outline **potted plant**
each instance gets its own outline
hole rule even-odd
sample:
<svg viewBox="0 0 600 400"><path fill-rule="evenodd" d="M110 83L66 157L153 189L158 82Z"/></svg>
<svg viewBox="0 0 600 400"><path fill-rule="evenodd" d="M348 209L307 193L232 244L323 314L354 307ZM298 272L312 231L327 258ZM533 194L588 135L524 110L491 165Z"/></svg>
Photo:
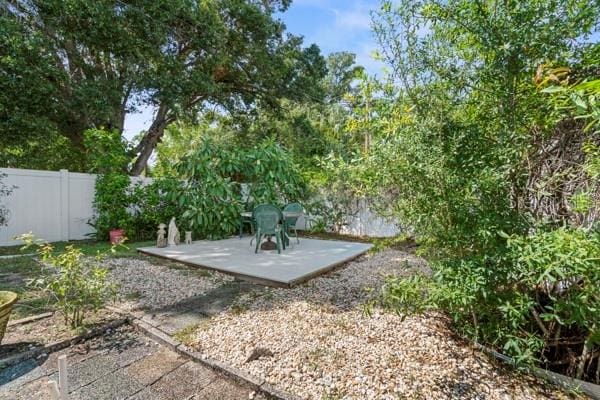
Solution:
<svg viewBox="0 0 600 400"><path fill-rule="evenodd" d="M111 229L109 232L110 242L112 245L116 245L120 243L124 240L125 236L125 230L120 228L116 228L118 229Z"/></svg>
<svg viewBox="0 0 600 400"><path fill-rule="evenodd" d="M16 302L19 296L16 293L8 291L0 291L0 344L4 336L8 322L13 306Z"/></svg>
<svg viewBox="0 0 600 400"><path fill-rule="evenodd" d="M18 297L16 293L8 291L0 291L0 344L4 336L12 308ZM10 195L10 194L15 187L6 184L2 181L7 175L0 173L0 198ZM8 209L0 202L0 226L4 226L7 225L8 219Z"/></svg>
<svg viewBox="0 0 600 400"><path fill-rule="evenodd" d="M109 234L110 242L112 245L116 245L122 242L126 237L126 227L129 226L129 221L126 217L118 218L118 222L113 226L117 227L110 229Z"/></svg>

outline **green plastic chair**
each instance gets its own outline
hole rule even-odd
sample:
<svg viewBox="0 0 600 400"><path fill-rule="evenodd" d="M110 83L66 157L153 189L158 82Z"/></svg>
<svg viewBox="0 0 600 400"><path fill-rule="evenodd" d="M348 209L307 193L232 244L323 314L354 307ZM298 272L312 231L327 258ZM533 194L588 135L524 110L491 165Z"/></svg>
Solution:
<svg viewBox="0 0 600 400"><path fill-rule="evenodd" d="M254 208L253 212L253 216L256 232L256 244L255 253L257 253L263 237L270 235L275 237L278 253L281 253L281 248L286 246L282 242L282 229L280 223L283 218L281 210L276 206L269 204L263 204Z"/></svg>
<svg viewBox="0 0 600 400"><path fill-rule="evenodd" d="M297 221L299 217L285 217L285 225L286 231L285 233L287 237L290 237L292 228L293 229L296 240L299 245L299 240L296 225ZM289 203L284 207L283 212L303 212L304 210L302 204L295 202L297 203Z"/></svg>
<svg viewBox="0 0 600 400"><path fill-rule="evenodd" d="M239 238L242 239L243 235L243 230L244 224L248 224L250 227L250 231L252 236L254 236L255 232L254 225L254 221L252 217L240 216L240 225Z"/></svg>

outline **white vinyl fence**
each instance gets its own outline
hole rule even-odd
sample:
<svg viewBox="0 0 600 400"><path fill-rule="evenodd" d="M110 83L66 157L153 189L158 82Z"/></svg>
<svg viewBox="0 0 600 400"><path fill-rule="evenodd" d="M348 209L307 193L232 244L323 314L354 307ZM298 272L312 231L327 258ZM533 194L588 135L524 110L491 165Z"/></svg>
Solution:
<svg viewBox="0 0 600 400"><path fill-rule="evenodd" d="M88 223L93 216L93 202L96 174L75 173L63 170L57 172L7 168L0 168L0 173L6 174L4 181L8 186L16 186L11 195L1 200L9 210L8 225L0 227L0 246L6 246L20 244L14 237L31 231L38 237L50 241L61 241L87 239L94 230ZM357 235L380 236L393 236L399 232L396 224L386 221L369 211L367 203L361 200L358 204L358 213L348 219L348 226L344 229L345 233ZM148 178L132 178L132 183L140 181L152 181Z"/></svg>
<svg viewBox="0 0 600 400"><path fill-rule="evenodd" d="M88 223L93 215L93 202L96 174L75 173L63 170L57 172L7 168L0 168L0 173L5 173L4 183L15 188L9 196L1 199L9 211L8 225L0 227L0 246L16 245L21 242L13 240L15 236L32 231L38 237L50 241L61 241L87 239L94 230Z"/></svg>
<svg viewBox="0 0 600 400"><path fill-rule="evenodd" d="M9 197L1 199L9 211L8 226L0 227L0 245L14 245L20 243L13 240L14 236L31 231L38 237L51 241L59 241L81 239L87 238L86 234L93 232L93 228L86 224L93 214L92 205L94 194L95 175L69 172L65 169L58 172L5 168L0 168L0 172L7 175L4 179L5 184L15 187Z"/></svg>
<svg viewBox="0 0 600 400"><path fill-rule="evenodd" d="M375 213L370 208L367 199L358 199L352 208L351 215L347 215L345 219L345 224L341 229L340 233L356 236L387 237L394 237L402 232L398 224L393 221L386 219ZM296 228L304 230L310 229L312 219L318 219L318 217L302 216L297 220Z"/></svg>

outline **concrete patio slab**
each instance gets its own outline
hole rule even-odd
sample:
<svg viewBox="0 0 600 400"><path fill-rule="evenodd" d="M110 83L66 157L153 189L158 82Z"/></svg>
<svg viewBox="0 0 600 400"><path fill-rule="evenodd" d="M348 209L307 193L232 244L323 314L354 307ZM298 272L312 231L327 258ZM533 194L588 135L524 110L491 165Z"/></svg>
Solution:
<svg viewBox="0 0 600 400"><path fill-rule="evenodd" d="M299 244L294 244L279 254L275 251L269 251L259 250L258 254L254 254L254 247L249 245L250 237L241 238L236 237L227 239L214 241L197 241L189 245L180 245L175 247L159 248L154 247L138 248L139 252L184 263L189 265L207 268L233 275L242 279L271 286L290 287L303 282L328 271L368 251L373 245L363 243L310 239L302 238Z"/></svg>

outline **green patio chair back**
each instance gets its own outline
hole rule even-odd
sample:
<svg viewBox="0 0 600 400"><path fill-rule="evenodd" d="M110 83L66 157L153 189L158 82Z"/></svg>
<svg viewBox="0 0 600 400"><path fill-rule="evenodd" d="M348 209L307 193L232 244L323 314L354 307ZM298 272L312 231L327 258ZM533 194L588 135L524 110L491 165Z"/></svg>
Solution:
<svg viewBox="0 0 600 400"><path fill-rule="evenodd" d="M262 238L266 235L272 235L275 237L279 254L281 250L281 245L280 241L281 237L281 230L280 221L282 221L282 211L277 207L270 204L263 204L254 208L253 213L253 219L255 224L256 234L256 247L255 252L257 252Z"/></svg>
<svg viewBox="0 0 600 400"><path fill-rule="evenodd" d="M296 226L297 221L299 217L285 217L285 224L287 231L286 233L289 237L291 229L295 230L294 231L297 243L299 243L299 241ZM282 212L303 212L304 210L303 206L299 203L295 202L287 204L284 208Z"/></svg>

